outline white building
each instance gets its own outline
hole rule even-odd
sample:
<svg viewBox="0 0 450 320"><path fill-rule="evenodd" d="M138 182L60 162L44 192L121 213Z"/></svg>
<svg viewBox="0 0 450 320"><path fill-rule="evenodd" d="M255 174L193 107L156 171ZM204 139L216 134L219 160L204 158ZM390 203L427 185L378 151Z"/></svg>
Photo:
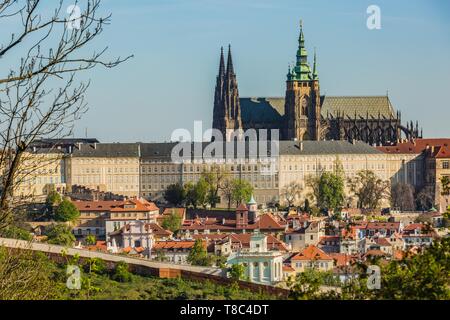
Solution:
<svg viewBox="0 0 450 320"><path fill-rule="evenodd" d="M251 282L272 285L283 280L283 257L282 252L270 250L269 252L267 245L267 236L256 232L251 237L249 249L242 249L239 251L230 255L227 261L227 265L243 264L245 268L245 277Z"/></svg>

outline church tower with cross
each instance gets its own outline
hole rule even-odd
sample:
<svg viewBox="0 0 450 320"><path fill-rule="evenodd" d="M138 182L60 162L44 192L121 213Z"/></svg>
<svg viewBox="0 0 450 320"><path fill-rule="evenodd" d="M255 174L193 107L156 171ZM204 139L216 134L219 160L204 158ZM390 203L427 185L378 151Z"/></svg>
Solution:
<svg viewBox="0 0 450 320"><path fill-rule="evenodd" d="M307 140L320 140L320 118L321 114L320 105L320 91L317 67L316 53L314 53L314 62L312 70L309 64L307 52L305 45L305 38L304 36L302 23L300 20L300 33L298 41L299 43L295 65L291 68L289 65L286 84L285 107L285 131L284 135L287 140L296 140L300 141Z"/></svg>

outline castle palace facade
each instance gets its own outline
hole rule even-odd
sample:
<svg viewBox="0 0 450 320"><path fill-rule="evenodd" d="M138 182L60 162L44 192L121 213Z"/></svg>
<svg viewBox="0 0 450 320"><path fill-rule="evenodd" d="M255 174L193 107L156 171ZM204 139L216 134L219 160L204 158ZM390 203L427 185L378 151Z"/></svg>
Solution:
<svg viewBox="0 0 450 320"><path fill-rule="evenodd" d="M233 65L231 49L229 48L226 68L223 49L221 51L219 69L215 87L213 118L213 128L219 130L225 138L230 139L230 131L254 129L267 129L270 135L270 129L278 129L280 140L295 140L299 141L310 140L318 141L325 140L346 140L350 142L357 140L363 141L372 145L391 145L405 138L409 140L422 137L422 132L419 128L418 121L415 125L412 121L402 126L401 113L395 110L387 96L325 96L320 94L320 85L317 67L316 53L314 53L313 68L309 65L302 24L300 22L300 34L295 66L289 68L287 76L285 97L276 97L240 98L236 76Z"/></svg>

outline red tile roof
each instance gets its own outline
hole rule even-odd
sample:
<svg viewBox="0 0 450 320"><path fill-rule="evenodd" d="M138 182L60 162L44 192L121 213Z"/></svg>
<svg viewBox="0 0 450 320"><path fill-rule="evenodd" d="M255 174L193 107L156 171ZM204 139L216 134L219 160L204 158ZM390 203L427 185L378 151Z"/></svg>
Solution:
<svg viewBox="0 0 450 320"><path fill-rule="evenodd" d="M335 262L335 266L338 267L349 265L353 259L351 255L346 254L342 253L330 253L329 255L332 257Z"/></svg>
<svg viewBox="0 0 450 320"><path fill-rule="evenodd" d="M386 255L383 251L374 249L375 250L368 250L365 254L366 258L368 256L386 256Z"/></svg>
<svg viewBox="0 0 450 320"><path fill-rule="evenodd" d="M446 138L440 138L436 139L417 139L413 142L408 141L408 142L399 143L395 145L391 146L381 146L376 148L383 152L393 154L419 154L428 148L433 147L444 147L447 151L447 152L443 154L449 155L448 150L448 146L450 146L450 139Z"/></svg>
<svg viewBox="0 0 450 320"><path fill-rule="evenodd" d="M368 222L365 228L366 229L399 229L400 225L400 222Z"/></svg>
<svg viewBox="0 0 450 320"><path fill-rule="evenodd" d="M195 243L195 241L174 241L170 240L172 241L156 241L153 246L152 249L156 250L161 249L189 249L193 247ZM207 245L206 242L202 242L203 246L206 248Z"/></svg>
<svg viewBox="0 0 450 320"><path fill-rule="evenodd" d="M81 212L92 212L96 211L105 212L144 212L155 211L160 210L155 204L144 199L130 199L123 201L81 201L77 200L72 202L77 208ZM129 208L125 208L125 206L129 206Z"/></svg>
<svg viewBox="0 0 450 320"><path fill-rule="evenodd" d="M380 238L376 238L375 237L374 242L377 244L381 246L392 246L392 245L386 238L382 238L378 237Z"/></svg>
<svg viewBox="0 0 450 320"><path fill-rule="evenodd" d="M403 229L403 231L412 231L417 229L422 230L424 227L424 225L420 223L411 223L413 224L406 225Z"/></svg>
<svg viewBox="0 0 450 320"><path fill-rule="evenodd" d="M324 252L324 251L313 245L310 245L302 251L290 259L293 260L333 260L333 258L329 255Z"/></svg>
<svg viewBox="0 0 450 320"><path fill-rule="evenodd" d="M431 155L432 157L437 158L450 158L450 147L447 143L447 145L441 146L436 147L434 151Z"/></svg>
<svg viewBox="0 0 450 320"><path fill-rule="evenodd" d="M90 251L98 251L107 252L107 246L106 241L97 241L95 245L92 245L86 246L86 250L87 249Z"/></svg>
<svg viewBox="0 0 450 320"><path fill-rule="evenodd" d="M144 251L145 249L142 247L133 247L135 248L129 247L127 247L122 249L122 252L126 253L130 253L133 250L138 253L140 253Z"/></svg>

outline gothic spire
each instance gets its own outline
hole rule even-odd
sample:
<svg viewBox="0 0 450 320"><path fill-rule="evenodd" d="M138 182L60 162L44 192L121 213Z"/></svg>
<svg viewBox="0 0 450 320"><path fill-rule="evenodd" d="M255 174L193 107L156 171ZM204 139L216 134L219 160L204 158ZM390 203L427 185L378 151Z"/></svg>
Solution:
<svg viewBox="0 0 450 320"><path fill-rule="evenodd" d="M305 47L305 39L303 31L303 24L301 20L300 23L300 31L299 40L298 38L299 45L296 56L297 60L296 65L294 69L296 76L295 80L305 81L309 81L312 77L311 73L311 69L307 61L307 51Z"/></svg>
<svg viewBox="0 0 450 320"><path fill-rule="evenodd" d="M223 47L221 47L220 66L219 64L219 77L223 77L225 74L225 69L224 56Z"/></svg>
<svg viewBox="0 0 450 320"><path fill-rule="evenodd" d="M317 48L314 48L314 54L313 71L313 79L316 80L318 79L317 62L316 49Z"/></svg>
<svg viewBox="0 0 450 320"><path fill-rule="evenodd" d="M234 74L234 69L232 59L231 49L231 45L229 45L228 55L227 68L227 74Z"/></svg>

